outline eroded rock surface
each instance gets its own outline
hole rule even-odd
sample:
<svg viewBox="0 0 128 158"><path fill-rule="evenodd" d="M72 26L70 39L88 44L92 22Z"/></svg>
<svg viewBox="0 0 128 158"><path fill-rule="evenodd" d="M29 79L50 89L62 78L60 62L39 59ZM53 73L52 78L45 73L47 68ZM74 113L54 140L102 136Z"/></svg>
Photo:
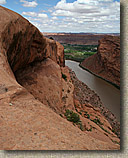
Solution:
<svg viewBox="0 0 128 158"><path fill-rule="evenodd" d="M120 86L120 37L118 36L105 36L103 39L99 40L98 51L95 55L93 55L90 57L86 59L82 62L81 66L87 69L93 73L113 83L118 86Z"/></svg>
<svg viewBox="0 0 128 158"><path fill-rule="evenodd" d="M74 99L74 88L68 68L64 67L64 51L63 46L53 40L49 40L42 36L38 29L31 24L25 19L19 15L5 8L0 7L0 13L1 17L0 22L0 149L3 150L117 150L120 148L119 143L120 141L112 131L112 128L108 121L90 104L79 104L79 100ZM83 128L80 128L78 124L68 121L67 120L65 113L67 109L74 111L79 116L81 121L80 123ZM97 117L104 123L102 128L91 120ZM79 110L88 111L90 114L93 113L90 120ZM92 132L87 130L92 127ZM91 126L88 127L88 120ZM99 134L97 136L93 135L97 133Z"/></svg>
<svg viewBox="0 0 128 158"><path fill-rule="evenodd" d="M107 120L110 124L112 128L112 132L113 130L115 134L116 132L116 136L117 134L120 139L120 124L117 120L113 113L108 109L104 106L103 105L98 95L93 91L85 84L83 82L79 81L74 72L70 69L69 70L70 74L72 82L73 82L74 88L74 99L79 101L79 104L84 105L88 107L88 103L90 107L90 104L94 109L98 109L98 110Z"/></svg>
<svg viewBox="0 0 128 158"><path fill-rule="evenodd" d="M1 18L0 25L0 32L1 36L0 41L0 50L2 54L6 54L7 56L8 61L13 71L15 71L19 69L20 68L24 67L30 63L34 61L41 61L49 57L50 58L61 65L64 66L64 59L63 46L59 46L61 45L52 40L47 39L40 33L38 29L21 16L9 10L2 7L0 7ZM57 50L59 49L60 51Z"/></svg>

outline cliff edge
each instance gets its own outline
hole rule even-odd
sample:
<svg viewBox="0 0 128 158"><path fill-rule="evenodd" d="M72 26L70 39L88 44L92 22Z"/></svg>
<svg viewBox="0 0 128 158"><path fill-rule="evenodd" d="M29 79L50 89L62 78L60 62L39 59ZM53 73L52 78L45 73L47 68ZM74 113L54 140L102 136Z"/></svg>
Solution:
<svg viewBox="0 0 128 158"><path fill-rule="evenodd" d="M86 59L81 63L81 66L86 69L90 71L94 74L95 74L104 79L119 87L120 87L120 37L118 36L105 36L105 37L100 40L99 39L98 49L97 53Z"/></svg>

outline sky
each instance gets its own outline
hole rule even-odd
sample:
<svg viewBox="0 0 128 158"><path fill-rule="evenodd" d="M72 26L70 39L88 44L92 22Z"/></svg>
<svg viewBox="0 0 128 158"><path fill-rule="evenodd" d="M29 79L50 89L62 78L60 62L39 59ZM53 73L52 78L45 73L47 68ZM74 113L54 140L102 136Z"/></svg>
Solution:
<svg viewBox="0 0 128 158"><path fill-rule="evenodd" d="M120 1L118 0L0 0L0 5L1 5L14 11L20 14L27 19L33 24L42 32L74 32L79 33L77 32L104 33L120 33Z"/></svg>

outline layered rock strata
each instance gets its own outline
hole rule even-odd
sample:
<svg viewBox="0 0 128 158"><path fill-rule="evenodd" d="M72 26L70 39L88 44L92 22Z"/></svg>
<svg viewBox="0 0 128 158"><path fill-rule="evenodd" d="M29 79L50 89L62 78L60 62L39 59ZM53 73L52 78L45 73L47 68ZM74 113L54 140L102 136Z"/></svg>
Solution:
<svg viewBox="0 0 128 158"><path fill-rule="evenodd" d="M118 36L106 36L100 40L99 41L98 50L96 54L84 60L81 64L82 67L88 70L94 74L95 74L100 77L114 84L115 86L120 87L120 37Z"/></svg>

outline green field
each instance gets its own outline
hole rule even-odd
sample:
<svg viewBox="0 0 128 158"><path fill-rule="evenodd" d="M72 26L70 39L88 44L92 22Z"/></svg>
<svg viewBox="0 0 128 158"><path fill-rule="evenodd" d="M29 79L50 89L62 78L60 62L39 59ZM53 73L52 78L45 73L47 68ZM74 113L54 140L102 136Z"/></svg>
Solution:
<svg viewBox="0 0 128 158"><path fill-rule="evenodd" d="M66 59L68 59L81 62L86 58L96 53L97 51L97 45L77 45L65 44L61 44L64 46L65 58Z"/></svg>

